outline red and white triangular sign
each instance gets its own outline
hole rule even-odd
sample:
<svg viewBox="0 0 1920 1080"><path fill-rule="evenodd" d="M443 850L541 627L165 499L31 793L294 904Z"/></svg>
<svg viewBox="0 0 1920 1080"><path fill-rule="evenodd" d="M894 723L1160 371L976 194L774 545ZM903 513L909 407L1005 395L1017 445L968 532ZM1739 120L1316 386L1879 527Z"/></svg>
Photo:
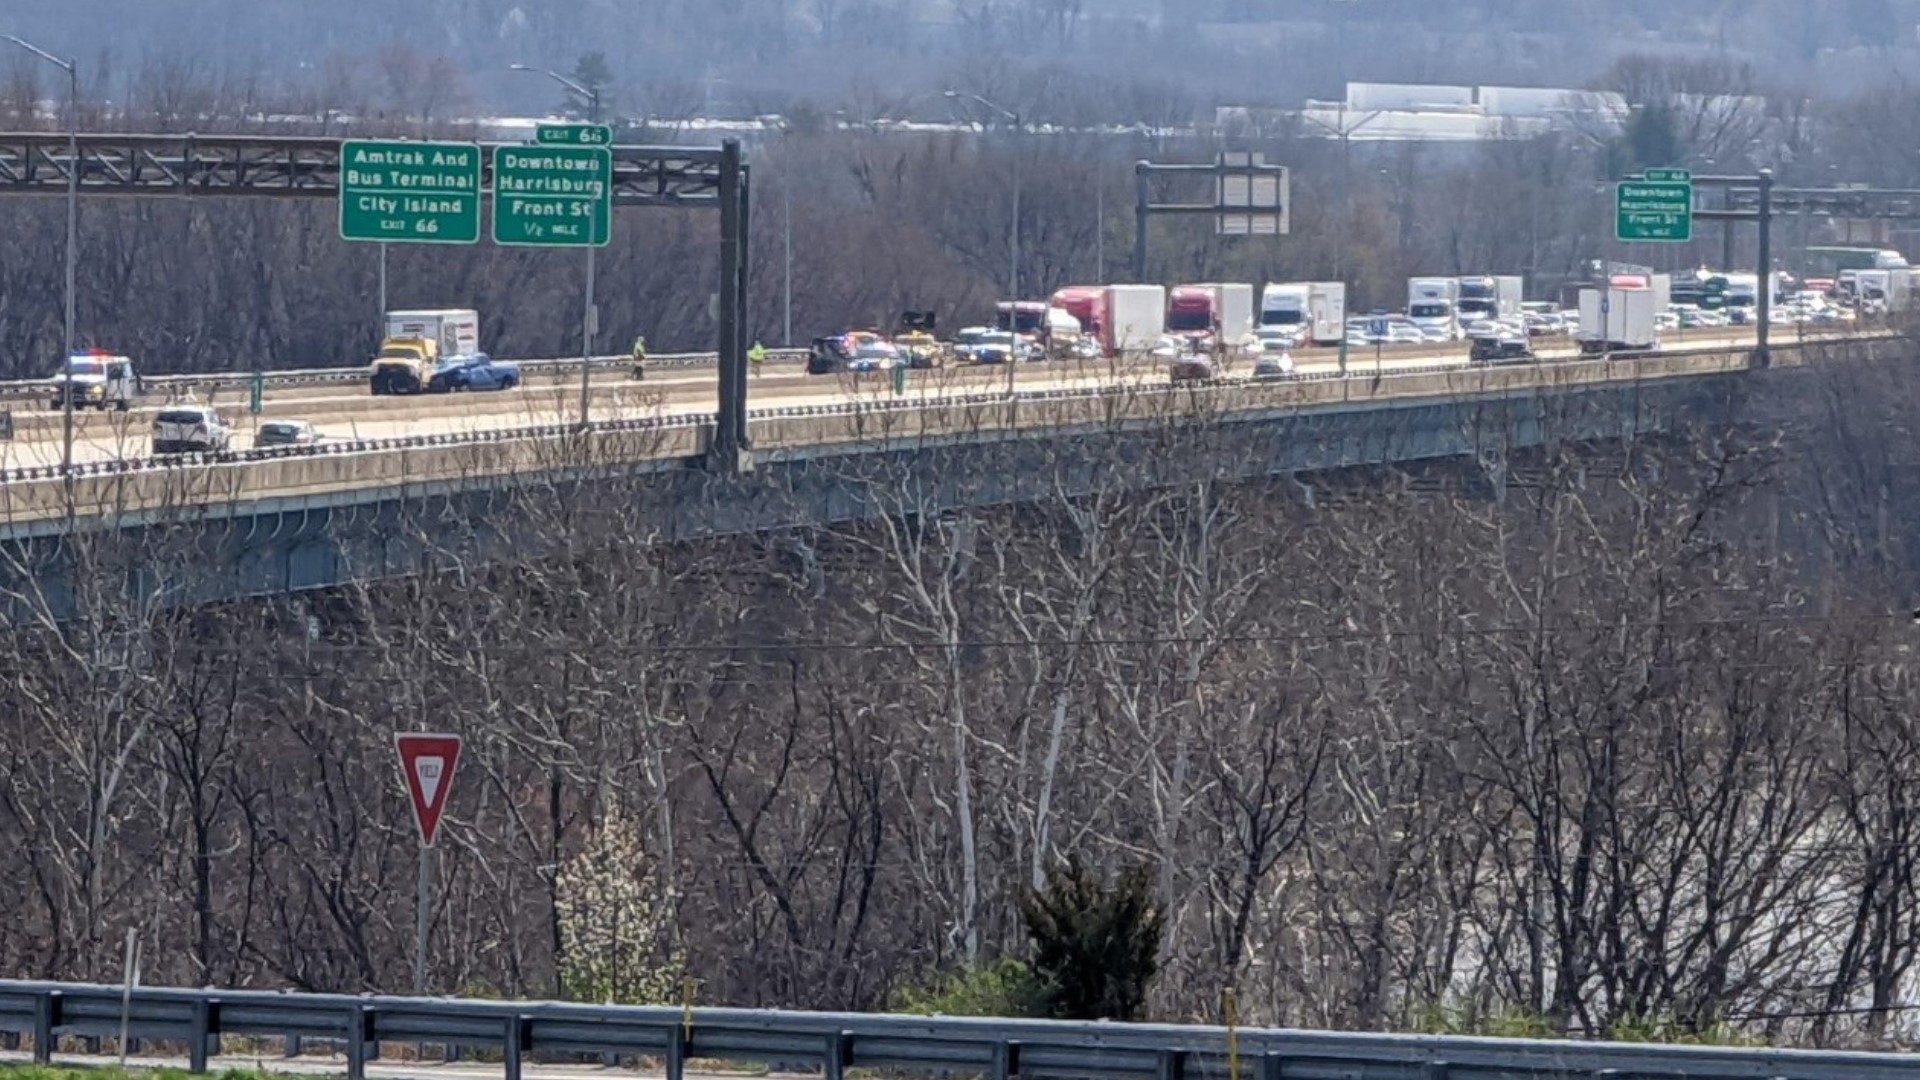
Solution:
<svg viewBox="0 0 1920 1080"><path fill-rule="evenodd" d="M396 733L395 740L403 775L423 845L433 847L450 791L462 744L460 735L436 733Z"/></svg>

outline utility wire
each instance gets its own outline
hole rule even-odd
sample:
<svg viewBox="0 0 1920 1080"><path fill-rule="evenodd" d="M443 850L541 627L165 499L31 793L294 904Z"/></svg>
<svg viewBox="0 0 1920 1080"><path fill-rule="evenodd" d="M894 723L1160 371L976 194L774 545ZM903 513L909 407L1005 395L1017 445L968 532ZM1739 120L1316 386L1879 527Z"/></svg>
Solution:
<svg viewBox="0 0 1920 1080"><path fill-rule="evenodd" d="M1744 615L1694 619L1568 622L1518 625L1362 629L1353 626L1277 633L1186 634L1025 638L985 638L842 641L667 642L614 638L570 644L506 643L497 656L570 654L605 660L605 652L667 654L906 652L946 650L1007 650L1212 645L1333 643L1403 640L1449 640L1525 636L1551 637L1657 630L1672 631L1827 626L1911 625L1916 622L1910 615L1805 615ZM190 644L183 654L269 656L284 659L288 652L352 654L373 653L413 658L422 654L447 653L469 643L449 637L445 648L416 647L408 643L300 641L289 637L278 653L270 647ZM417 636L438 631L438 627L409 627L388 632ZM474 639L471 645L503 646L499 639Z"/></svg>

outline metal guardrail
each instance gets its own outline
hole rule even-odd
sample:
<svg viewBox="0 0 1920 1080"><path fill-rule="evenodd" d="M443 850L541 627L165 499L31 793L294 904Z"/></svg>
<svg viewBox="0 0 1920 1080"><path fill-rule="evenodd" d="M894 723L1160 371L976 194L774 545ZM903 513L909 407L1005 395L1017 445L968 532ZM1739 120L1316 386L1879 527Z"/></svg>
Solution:
<svg viewBox="0 0 1920 1080"><path fill-rule="evenodd" d="M127 458L75 463L74 476L87 477L163 471L213 464L244 464L283 459L463 446L581 434L579 424L550 423L454 432L367 438L329 439L316 444ZM934 398L905 397L805 406L776 406L749 411L749 421L903 413L937 407L962 407L1025 402L1056 402L1175 390L1200 391L1221 386L1329 382L1349 378L1373 378L1370 373L1303 373L1245 382L1226 380L1199 380L1165 386L1116 384L1008 392L998 389ZM686 413L589 423L590 432L629 432L709 426L717 422L715 413ZM0 484L58 479L62 471L58 464L0 470ZM1393 369L1382 374L1385 379L1464 371L1462 364L1437 364Z"/></svg>
<svg viewBox="0 0 1920 1080"><path fill-rule="evenodd" d="M704 426L716 423L716 413L685 413L578 424L551 423L455 432L358 439L329 439L316 444L104 460L75 463L72 473L78 477L108 476L197 467L208 464L247 464L281 459L464 446L600 432L631 432ZM1376 372L1357 364L1347 372L1313 372L1261 378L1194 380L1167 384L1101 383L1092 386L1025 390L984 389L975 393L929 398L906 396L808 406L779 406L750 410L749 421L836 416L883 415L924 410L1024 402L1045 403L1151 393L1200 392L1223 387L1272 386L1352 380L1383 381L1445 373L1459 373L1488 369L1457 362L1402 367ZM62 467L53 464L0 470L0 484L59 479ZM1701 348L1642 354L1650 358L1672 358L1728 352L1722 347ZM1554 365L1598 358L1571 358L1492 366L1496 369Z"/></svg>
<svg viewBox="0 0 1920 1080"><path fill-rule="evenodd" d="M346 367L295 369L263 372L264 384L267 388L333 383L352 383L364 381L369 373L365 364ZM251 372L211 372L143 376L141 380L146 387L161 389L248 389L253 377ZM651 355L646 359L649 369L674 369L717 364L716 352L695 352ZM517 361L524 369L555 375L577 372L580 362L578 357L524 359ZM41 395L47 391L48 379L0 380L0 397ZM809 354L805 348L767 349L768 362L785 364L804 361ZM632 362L629 354L611 354L592 357L592 364L597 367L625 367ZM1349 366L1364 367L1369 347L1354 346ZM1822 331L1817 340L1845 340L1857 335L1847 334L1830 335Z"/></svg>
<svg viewBox="0 0 1920 1080"><path fill-rule="evenodd" d="M263 372L263 385L269 389L303 385L361 383L369 377L367 365ZM150 390L191 389L248 389L254 376L249 372L217 372L142 376L141 383ZM717 353L651 354L647 359L648 370L698 367L717 363ZM578 357L566 358L540 358L516 361L524 370L555 375L577 372L581 362ZM0 396L37 397L49 393L49 379L0 380ZM789 363L806 359L808 352L803 349L768 349L768 362ZM595 356L591 362L596 367L626 367L632 363L630 354Z"/></svg>
<svg viewBox="0 0 1920 1080"><path fill-rule="evenodd" d="M1201 1026L794 1012L716 1008L691 1009L238 991L137 988L125 996L119 986L0 981L0 1031L32 1038L35 1061L47 1064L60 1038L134 1039L183 1047L192 1071L203 1073L225 1037L286 1040L290 1051L308 1040L343 1044L350 1080L362 1080L383 1042L434 1045L500 1054L505 1080L519 1080L530 1058L642 1057L662 1061L668 1080L682 1080L691 1060L718 1060L821 1072L826 1080L840 1080L853 1068L1002 1080L1351 1080L1541 1080L1568 1077L1650 1080L1917 1080L1920 1057L1894 1054L1338 1032Z"/></svg>
<svg viewBox="0 0 1920 1080"><path fill-rule="evenodd" d="M330 383L351 383L364 381L369 373L366 365L270 371L262 373L267 388ZM211 372L143 376L141 381L149 388L246 389L251 385L252 372ZM695 352L651 355L646 359L649 369L673 369L717 364L716 352ZM581 360L576 357L519 359L521 368L556 375L577 372ZM48 389L48 379L0 380L0 398L14 396L38 396ZM804 361L810 353L802 348L767 349L768 362L785 364ZM625 367L632 362L629 354L611 354L592 357L591 363L597 367ZM1806 340L1843 341L1866 335L1822 330L1808 336ZM1351 351L1350 365L1357 369L1365 365L1368 346L1355 345ZM1778 343L1799 344L1793 338ZM1459 342L1452 347L1463 348Z"/></svg>

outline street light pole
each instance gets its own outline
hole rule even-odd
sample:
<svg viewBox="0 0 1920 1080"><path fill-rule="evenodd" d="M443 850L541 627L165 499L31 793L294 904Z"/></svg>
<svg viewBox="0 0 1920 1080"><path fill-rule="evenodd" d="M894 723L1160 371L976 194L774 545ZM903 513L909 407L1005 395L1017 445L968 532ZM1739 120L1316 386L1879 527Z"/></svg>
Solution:
<svg viewBox="0 0 1920 1080"><path fill-rule="evenodd" d="M1098 282L1105 282L1104 245L1104 172L1096 169L1096 231L1095 235L1096 251L1096 274L1094 280Z"/></svg>
<svg viewBox="0 0 1920 1080"><path fill-rule="evenodd" d="M596 279L596 258L597 248L590 234L586 252L585 277L585 295L583 311L583 336L580 399L581 424L584 428L590 421L590 379L594 340L597 329ZM601 122L601 91L597 86L588 91L589 123L597 125Z"/></svg>
<svg viewBox="0 0 1920 1080"><path fill-rule="evenodd" d="M783 203L783 237L784 259L783 292L783 347L792 348L792 300L793 268L791 214L791 182L782 182Z"/></svg>
<svg viewBox="0 0 1920 1080"><path fill-rule="evenodd" d="M1351 143L1353 134L1382 115L1382 110L1374 110L1351 126L1347 121L1347 107L1344 96L1339 109L1337 126L1330 126L1316 118L1302 114L1304 119L1339 138L1341 143L1341 182L1343 205L1336 234L1335 251L1335 275L1345 287L1348 281L1344 259L1352 212ZM1339 370L1343 379L1348 373L1348 360L1349 352L1346 332L1343 326L1339 356ZM1343 4L1353 0L1342 0Z"/></svg>
<svg viewBox="0 0 1920 1080"><path fill-rule="evenodd" d="M67 208L64 298L63 369L74 354L76 329L78 189L81 165L77 141L78 131L77 100L78 96L77 63L70 59L62 59L18 37L5 35L6 40L66 72L69 81L68 118L68 149ZM74 440L72 383L63 383L63 437L62 474L71 483Z"/></svg>
<svg viewBox="0 0 1920 1080"><path fill-rule="evenodd" d="M1012 218L1010 230L1010 254L1009 301L1017 301L1020 294L1021 201L1022 187L1019 147L1017 141L1013 148L1013 157L1010 169L1012 181ZM1016 136L1024 132L1024 125L1021 115L979 95L949 89L943 92L949 100L964 97L1000 114L1011 122Z"/></svg>
<svg viewBox="0 0 1920 1080"><path fill-rule="evenodd" d="M582 325L582 346L579 415L581 428L588 427L591 419L591 370L594 337L597 329L596 282L596 247L591 238L586 251L585 278ZM588 123L598 125L601 121L602 96L599 86L589 87L549 69L535 68L517 63L509 65L510 70L546 75L569 92L584 100L588 108Z"/></svg>
<svg viewBox="0 0 1920 1080"><path fill-rule="evenodd" d="M1012 215L1010 247L1011 251L1010 282L1010 300L1018 300L1020 295L1021 243L1021 202L1022 188L1020 135L1025 129L1018 114L1014 112L1011 116L1014 127L1015 138L1011 168L1012 174Z"/></svg>

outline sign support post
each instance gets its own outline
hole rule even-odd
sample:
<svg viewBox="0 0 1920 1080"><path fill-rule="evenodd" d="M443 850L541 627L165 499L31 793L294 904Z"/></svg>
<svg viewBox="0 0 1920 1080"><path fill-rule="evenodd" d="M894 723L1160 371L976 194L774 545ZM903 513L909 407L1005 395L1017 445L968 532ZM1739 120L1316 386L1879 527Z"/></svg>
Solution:
<svg viewBox="0 0 1920 1080"><path fill-rule="evenodd" d="M1262 154L1229 151L1220 153L1213 164L1165 164L1142 160L1135 163L1136 193L1133 280L1146 282L1149 219L1156 216L1203 216L1212 218L1217 236L1280 236L1289 234L1291 204L1290 175L1288 167L1267 163ZM1210 201L1190 203L1158 203L1152 202L1154 178L1185 178L1192 187L1194 181L1211 180L1213 187Z"/></svg>
<svg viewBox="0 0 1920 1080"><path fill-rule="evenodd" d="M375 243L378 248L379 319L384 323L388 306L388 249L390 243L473 244L479 240L482 191L481 151L477 144L380 140L343 140L339 145L339 187L336 206L340 235L344 240Z"/></svg>
<svg viewBox="0 0 1920 1080"><path fill-rule="evenodd" d="M583 429L590 425L590 379L594 338L597 328L597 310L595 302L596 254L597 248L589 246L586 253L584 304L582 326L583 332L580 392L580 423Z"/></svg>
<svg viewBox="0 0 1920 1080"><path fill-rule="evenodd" d="M441 733L395 733L395 741L403 779L421 839L417 885L414 966L414 993L422 997L427 993L429 961L428 946L434 900L434 845L449 795L462 744L461 736Z"/></svg>
<svg viewBox="0 0 1920 1080"><path fill-rule="evenodd" d="M434 867L433 862L433 848L423 845L419 852L416 904L416 914L413 993L417 996L425 996L427 991L428 950L433 900Z"/></svg>
<svg viewBox="0 0 1920 1080"><path fill-rule="evenodd" d="M610 127L596 123L539 126L532 147L497 146L493 158L494 207L492 235L500 246L585 247L585 295L583 300L579 424L584 429L591 421L591 365L597 325L596 284L596 249L610 242L613 180Z"/></svg>

